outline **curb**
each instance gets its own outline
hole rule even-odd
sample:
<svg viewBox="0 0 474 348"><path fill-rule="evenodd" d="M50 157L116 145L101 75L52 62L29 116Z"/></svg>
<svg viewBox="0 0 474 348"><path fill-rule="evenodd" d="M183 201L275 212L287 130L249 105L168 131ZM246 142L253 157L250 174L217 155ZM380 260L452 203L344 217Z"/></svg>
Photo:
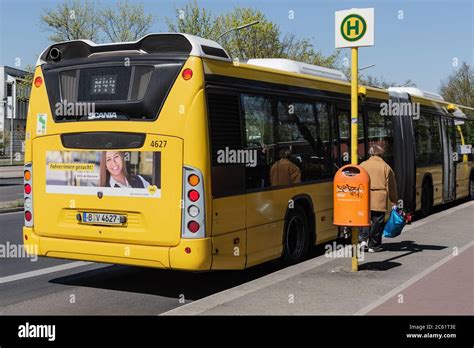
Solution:
<svg viewBox="0 0 474 348"><path fill-rule="evenodd" d="M6 213L19 212L24 210L24 209L23 205L22 207L3 208L0 208L0 214Z"/></svg>

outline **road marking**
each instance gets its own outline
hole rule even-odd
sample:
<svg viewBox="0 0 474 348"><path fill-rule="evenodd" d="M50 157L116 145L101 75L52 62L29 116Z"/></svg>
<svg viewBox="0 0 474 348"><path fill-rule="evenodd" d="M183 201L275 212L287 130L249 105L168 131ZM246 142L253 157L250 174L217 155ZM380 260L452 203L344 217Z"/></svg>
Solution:
<svg viewBox="0 0 474 348"><path fill-rule="evenodd" d="M0 284L3 284L15 281L34 277L47 274L65 270L71 269L88 265L93 264L93 262L85 262L80 261L76 262L72 262L62 265L45 268L33 271L17 274L0 278Z"/></svg>
<svg viewBox="0 0 474 348"><path fill-rule="evenodd" d="M304 262L278 271L265 276L209 296L160 314L161 315L198 315L210 309L264 288L315 268L337 258L335 257L325 257L323 255ZM457 211L472 206L474 203L472 201L432 215L411 224L404 229L404 233L408 230L416 228L428 223L432 222ZM424 271L427 271L437 264ZM469 247L468 245L462 249Z"/></svg>
<svg viewBox="0 0 474 348"><path fill-rule="evenodd" d="M377 300L356 312L352 315L364 315L374 309L402 291L419 280L435 270L455 257L452 253L444 258L408 280ZM459 249L458 254L459 255L466 250L474 245L474 240Z"/></svg>

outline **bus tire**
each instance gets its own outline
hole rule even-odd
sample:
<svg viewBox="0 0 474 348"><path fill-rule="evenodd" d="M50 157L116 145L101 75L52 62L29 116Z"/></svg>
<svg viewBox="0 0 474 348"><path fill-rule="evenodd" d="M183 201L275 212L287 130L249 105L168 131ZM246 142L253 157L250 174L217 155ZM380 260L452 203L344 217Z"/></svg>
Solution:
<svg viewBox="0 0 474 348"><path fill-rule="evenodd" d="M282 260L286 262L292 264L300 262L306 258L308 254L311 241L309 230L309 221L304 209L298 205L295 205L295 207L289 210L284 225L283 248Z"/></svg>
<svg viewBox="0 0 474 348"><path fill-rule="evenodd" d="M431 213L433 205L433 188L431 184L428 180L425 180L422 187L421 208L421 216L422 218L427 217Z"/></svg>

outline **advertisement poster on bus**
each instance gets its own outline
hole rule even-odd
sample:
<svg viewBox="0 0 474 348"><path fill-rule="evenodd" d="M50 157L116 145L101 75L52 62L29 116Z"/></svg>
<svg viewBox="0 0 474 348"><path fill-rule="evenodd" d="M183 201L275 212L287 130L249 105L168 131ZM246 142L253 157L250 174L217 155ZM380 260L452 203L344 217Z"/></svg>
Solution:
<svg viewBox="0 0 474 348"><path fill-rule="evenodd" d="M149 151L120 151L116 150L104 151L47 151L46 156L46 193L67 194L138 197L159 198L161 194L160 180L161 176L161 153Z"/></svg>

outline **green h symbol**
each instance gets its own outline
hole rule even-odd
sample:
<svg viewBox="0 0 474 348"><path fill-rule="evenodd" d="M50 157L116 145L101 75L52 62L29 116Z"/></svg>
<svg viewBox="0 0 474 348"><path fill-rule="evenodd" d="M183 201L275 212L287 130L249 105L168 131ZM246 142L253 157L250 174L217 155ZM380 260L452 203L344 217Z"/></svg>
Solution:
<svg viewBox="0 0 474 348"><path fill-rule="evenodd" d="M352 26L351 27L350 20L347 20L347 35L351 35L351 31L354 30L355 30L355 35L359 35L359 23L360 21L356 19L355 24Z"/></svg>

